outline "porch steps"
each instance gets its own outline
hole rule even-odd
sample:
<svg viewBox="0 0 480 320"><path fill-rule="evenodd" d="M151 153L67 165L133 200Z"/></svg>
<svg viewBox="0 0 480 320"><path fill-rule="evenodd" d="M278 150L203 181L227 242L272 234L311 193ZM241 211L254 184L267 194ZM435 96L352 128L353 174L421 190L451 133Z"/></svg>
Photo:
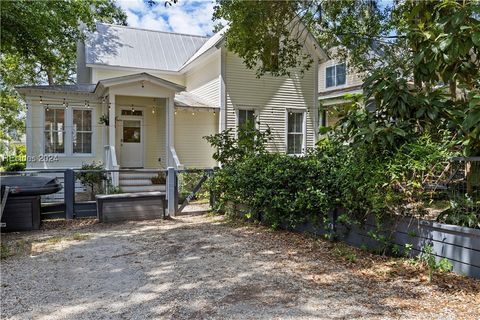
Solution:
<svg viewBox="0 0 480 320"><path fill-rule="evenodd" d="M161 191L166 191L165 185L153 184L151 178L158 175L154 173L132 172L121 172L119 176L119 185L123 193L127 193L148 192Z"/></svg>

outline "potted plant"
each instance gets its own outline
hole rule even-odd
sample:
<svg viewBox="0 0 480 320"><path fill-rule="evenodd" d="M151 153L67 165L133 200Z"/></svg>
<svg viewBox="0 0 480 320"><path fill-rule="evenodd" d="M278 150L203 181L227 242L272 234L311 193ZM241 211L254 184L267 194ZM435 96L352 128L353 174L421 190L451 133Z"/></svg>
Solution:
<svg viewBox="0 0 480 320"><path fill-rule="evenodd" d="M102 114L99 119L99 124L103 124L107 126L109 125L109 119L107 115L106 114Z"/></svg>
<svg viewBox="0 0 480 320"><path fill-rule="evenodd" d="M164 173L163 172L159 172L157 176L151 178L151 180L152 184L157 185L165 185L166 183L166 177Z"/></svg>

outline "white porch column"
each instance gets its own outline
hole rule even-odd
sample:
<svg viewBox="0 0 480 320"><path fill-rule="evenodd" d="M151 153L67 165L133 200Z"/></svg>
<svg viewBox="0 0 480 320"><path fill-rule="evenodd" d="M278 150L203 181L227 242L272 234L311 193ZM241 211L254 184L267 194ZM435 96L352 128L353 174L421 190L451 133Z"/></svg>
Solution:
<svg viewBox="0 0 480 320"><path fill-rule="evenodd" d="M115 116L115 95L110 94L108 99L109 105L110 107L108 112L109 114L109 125L108 144L111 146L115 146L115 123L116 125Z"/></svg>
<svg viewBox="0 0 480 320"><path fill-rule="evenodd" d="M174 106L174 97L172 96L167 99L166 117L167 121L167 127L166 125L167 131L166 137L167 159L167 167L175 167L176 165L172 155L171 148L174 147L174 111L175 113Z"/></svg>

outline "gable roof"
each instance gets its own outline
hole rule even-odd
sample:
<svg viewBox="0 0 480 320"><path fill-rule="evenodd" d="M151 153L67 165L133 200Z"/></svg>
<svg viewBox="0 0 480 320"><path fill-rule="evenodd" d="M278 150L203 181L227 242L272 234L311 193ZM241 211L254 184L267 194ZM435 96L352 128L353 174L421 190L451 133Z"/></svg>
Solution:
<svg viewBox="0 0 480 320"><path fill-rule="evenodd" d="M95 91L96 93L100 89L106 88L115 85L119 85L124 84L141 81L147 81L169 89L177 92L184 91L186 88L183 86L167 80L154 76L148 73L143 72L143 73L134 74L130 75L122 76L100 80L96 86Z"/></svg>
<svg viewBox="0 0 480 320"><path fill-rule="evenodd" d="M127 27L101 23L97 23L95 32L87 33L85 42L86 56L86 63L89 64L115 66L154 70L169 71L178 71L183 64L208 40L208 37L150 30Z"/></svg>

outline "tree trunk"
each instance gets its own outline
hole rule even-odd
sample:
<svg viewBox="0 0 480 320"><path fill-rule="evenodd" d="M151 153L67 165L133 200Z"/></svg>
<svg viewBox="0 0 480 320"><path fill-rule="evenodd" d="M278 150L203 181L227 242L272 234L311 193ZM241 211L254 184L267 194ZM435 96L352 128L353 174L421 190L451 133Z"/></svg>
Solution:
<svg viewBox="0 0 480 320"><path fill-rule="evenodd" d="M50 85L54 85L54 80L52 72L50 68L49 67L46 71L48 79L49 86Z"/></svg>

